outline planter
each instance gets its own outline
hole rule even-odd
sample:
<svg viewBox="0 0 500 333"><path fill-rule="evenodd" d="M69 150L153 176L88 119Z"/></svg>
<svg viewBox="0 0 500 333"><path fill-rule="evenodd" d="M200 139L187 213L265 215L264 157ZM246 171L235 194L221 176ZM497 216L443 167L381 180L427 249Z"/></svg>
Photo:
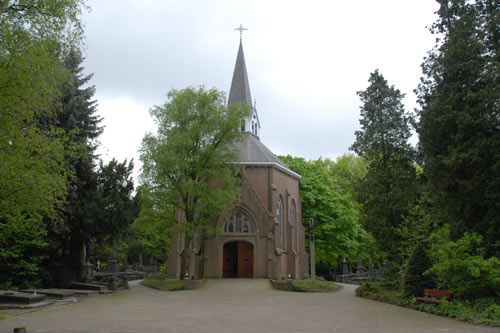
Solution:
<svg viewBox="0 0 500 333"><path fill-rule="evenodd" d="M271 284L274 289L285 291L292 291L293 286L292 281L292 280L279 281L275 280L270 280Z"/></svg>
<svg viewBox="0 0 500 333"><path fill-rule="evenodd" d="M202 287L204 280L198 280L184 279L183 282L185 291L186 290L190 290L199 289Z"/></svg>

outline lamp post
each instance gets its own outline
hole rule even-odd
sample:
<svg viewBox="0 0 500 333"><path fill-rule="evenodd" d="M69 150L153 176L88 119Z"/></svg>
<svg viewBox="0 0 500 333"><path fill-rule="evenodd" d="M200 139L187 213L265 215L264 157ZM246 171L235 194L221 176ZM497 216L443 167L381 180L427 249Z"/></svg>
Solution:
<svg viewBox="0 0 500 333"><path fill-rule="evenodd" d="M311 266L311 278L314 282L316 280L315 265L315 257L314 238L314 220L311 216L309 223L310 243Z"/></svg>

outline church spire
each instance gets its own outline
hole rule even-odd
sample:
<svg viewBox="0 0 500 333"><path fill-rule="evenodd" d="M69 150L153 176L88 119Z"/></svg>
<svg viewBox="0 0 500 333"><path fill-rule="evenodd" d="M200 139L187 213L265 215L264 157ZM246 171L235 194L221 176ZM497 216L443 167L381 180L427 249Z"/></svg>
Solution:
<svg viewBox="0 0 500 333"><path fill-rule="evenodd" d="M229 94L228 105L239 104L237 103L246 102L250 106L252 106L252 102L247 72L246 67L243 50L241 39L240 38L240 43L233 75L230 92Z"/></svg>
<svg viewBox="0 0 500 333"><path fill-rule="evenodd" d="M243 31L248 29L241 27L234 29L240 31L240 42L235 66L228 100L228 106L242 103L246 103L251 109L251 115L245 120L245 124L242 128L242 131L251 133L258 138L260 134L260 122L254 105L252 101L248 77L244 55L241 36Z"/></svg>

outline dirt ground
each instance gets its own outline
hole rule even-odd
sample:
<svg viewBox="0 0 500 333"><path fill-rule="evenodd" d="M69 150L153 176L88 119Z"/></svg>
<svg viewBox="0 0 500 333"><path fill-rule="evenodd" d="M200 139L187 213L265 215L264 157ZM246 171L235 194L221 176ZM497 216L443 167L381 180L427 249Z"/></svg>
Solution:
<svg viewBox="0 0 500 333"><path fill-rule="evenodd" d="M39 332L239 332L382 332L386 333L397 332L500 332L500 328L475 326L454 320L374 301L354 297L355 286L344 284L342 290L332 293L322 294L285 292L273 290L267 280L237 279L207 280L204 288L199 290L169 292L152 290L132 281L130 289L112 294L93 297L85 301L24 314L0 320L0 332L13 332L14 327L25 326L28 333Z"/></svg>

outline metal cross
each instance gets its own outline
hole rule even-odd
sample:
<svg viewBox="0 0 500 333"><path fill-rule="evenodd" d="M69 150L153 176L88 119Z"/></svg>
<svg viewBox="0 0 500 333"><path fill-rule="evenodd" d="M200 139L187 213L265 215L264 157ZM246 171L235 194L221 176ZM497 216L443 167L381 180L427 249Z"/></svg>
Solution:
<svg viewBox="0 0 500 333"><path fill-rule="evenodd" d="M240 27L234 29L237 30L240 32L240 42L242 38L242 36L243 31L248 30L249 29L242 27L241 23L240 26Z"/></svg>

